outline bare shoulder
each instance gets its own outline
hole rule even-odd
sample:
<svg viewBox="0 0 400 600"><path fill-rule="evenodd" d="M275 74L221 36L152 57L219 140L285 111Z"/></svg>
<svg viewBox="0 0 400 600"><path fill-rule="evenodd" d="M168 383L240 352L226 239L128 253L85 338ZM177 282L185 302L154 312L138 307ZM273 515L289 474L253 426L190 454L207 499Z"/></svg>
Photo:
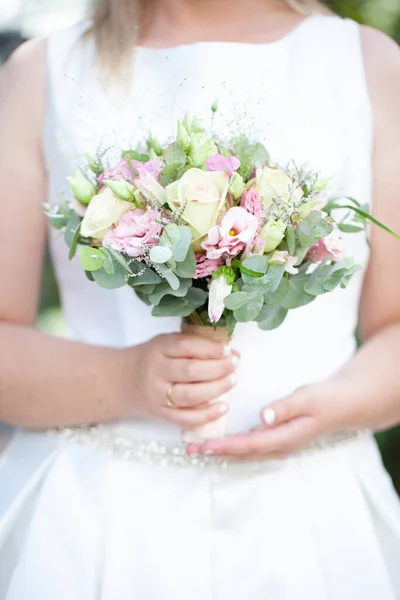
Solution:
<svg viewBox="0 0 400 600"><path fill-rule="evenodd" d="M25 112L36 111L41 112L44 108L46 84L46 62L47 40L42 38L32 40L24 43L12 54L0 71L0 104L3 109L11 108L14 103L23 103L26 108ZM31 113L31 117L35 116Z"/></svg>
<svg viewBox="0 0 400 600"><path fill-rule="evenodd" d="M361 29L361 36L366 72L372 98L375 108L379 108L383 104L387 103L392 104L396 99L397 108L400 97L400 48L397 43L384 33L371 27L363 26Z"/></svg>

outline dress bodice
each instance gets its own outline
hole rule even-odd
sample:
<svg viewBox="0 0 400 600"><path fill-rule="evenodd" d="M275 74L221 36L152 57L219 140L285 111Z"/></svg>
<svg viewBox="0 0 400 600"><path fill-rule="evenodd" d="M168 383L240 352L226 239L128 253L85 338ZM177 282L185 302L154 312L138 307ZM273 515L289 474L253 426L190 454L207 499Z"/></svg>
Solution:
<svg viewBox="0 0 400 600"><path fill-rule="evenodd" d="M273 161L283 164L292 159L330 178L333 195L353 196L363 203L370 203L373 136L371 110L365 77L358 24L338 17L314 16L305 20L281 40L267 44L206 42L165 49L136 48L130 88L105 80L94 63L94 42L83 35L90 24L86 22L53 35L48 45L48 111L43 137L49 180L49 203L59 202L69 191L65 178L86 162L85 155L103 149L107 161L117 158L116 151L137 146L151 131L162 143L175 134L177 120L188 110L209 128L212 116L211 106L217 101L218 109L213 118L214 131L222 137L236 133L243 133L265 144ZM360 296L368 255L367 245L362 234L346 234L346 253L365 265L346 289L324 295L309 305L292 311L280 329L269 332L260 331L254 323L237 326L233 344L243 355L227 423L231 431L245 430L257 423L259 409L268 402L283 396L300 386L330 376L353 355ZM74 338L92 344L123 346L140 343L158 334L179 330L179 318L152 318L151 309L136 297L130 288L107 291L88 281L77 260L68 261L68 252L62 237L55 231L50 231L51 248L67 322ZM141 434L170 439L180 435L176 428L165 424L129 423L120 427L140 428Z"/></svg>

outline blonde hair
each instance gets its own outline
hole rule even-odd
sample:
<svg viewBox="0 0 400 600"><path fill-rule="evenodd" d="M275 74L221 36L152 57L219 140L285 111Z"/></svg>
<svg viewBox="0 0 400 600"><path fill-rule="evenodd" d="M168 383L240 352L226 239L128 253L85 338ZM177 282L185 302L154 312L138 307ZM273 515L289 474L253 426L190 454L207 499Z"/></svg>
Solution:
<svg viewBox="0 0 400 600"><path fill-rule="evenodd" d="M135 42L140 14L141 0L102 0L95 11L92 30L102 62L112 70L116 69L121 66ZM287 4L300 14L306 16L316 13L327 13L331 12L318 0L285 0Z"/></svg>

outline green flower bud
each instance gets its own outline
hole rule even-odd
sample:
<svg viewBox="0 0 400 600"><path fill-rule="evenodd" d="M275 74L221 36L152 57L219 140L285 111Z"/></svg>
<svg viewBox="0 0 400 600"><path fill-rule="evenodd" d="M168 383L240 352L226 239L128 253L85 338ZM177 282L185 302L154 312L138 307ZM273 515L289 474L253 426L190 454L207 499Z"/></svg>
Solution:
<svg viewBox="0 0 400 600"><path fill-rule="evenodd" d="M212 138L211 138L209 133L205 132L193 134L188 154L192 165L199 168L205 168L207 159L217 153L218 153L218 149Z"/></svg>
<svg viewBox="0 0 400 600"><path fill-rule="evenodd" d="M237 200L242 196L244 189L244 184L243 179L239 173L235 172L231 178L230 183L230 192L232 196L233 200Z"/></svg>
<svg viewBox="0 0 400 600"><path fill-rule="evenodd" d="M119 181L104 180L104 184L111 190L116 197L122 200L129 201L133 201L135 198L134 194L135 188L128 182L123 180Z"/></svg>
<svg viewBox="0 0 400 600"><path fill-rule="evenodd" d="M67 177L68 182L71 190L76 200L87 207L90 201L96 193L96 188L91 182L91 181L84 176L81 170L78 170L75 175L75 177Z"/></svg>
<svg viewBox="0 0 400 600"><path fill-rule="evenodd" d="M271 218L261 230L259 235L265 243L264 253L272 252L277 248L282 241L284 237L286 229L286 225L281 219L275 220Z"/></svg>
<svg viewBox="0 0 400 600"><path fill-rule="evenodd" d="M179 121L178 124L177 142L185 151L185 152L189 150L191 142L191 138L186 128L183 123Z"/></svg>

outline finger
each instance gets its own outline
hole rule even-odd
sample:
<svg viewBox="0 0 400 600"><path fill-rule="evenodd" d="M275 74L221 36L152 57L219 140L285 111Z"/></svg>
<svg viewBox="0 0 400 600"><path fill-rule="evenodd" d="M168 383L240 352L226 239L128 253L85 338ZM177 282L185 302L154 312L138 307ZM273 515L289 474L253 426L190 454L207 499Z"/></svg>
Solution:
<svg viewBox="0 0 400 600"><path fill-rule="evenodd" d="M169 408L163 409L163 415L165 419L177 425L183 429L190 430L196 429L220 418L228 412L229 408L227 404L223 403L215 403L213 404L209 404L200 409L173 409Z"/></svg>
<svg viewBox="0 0 400 600"><path fill-rule="evenodd" d="M188 383L212 381L225 378L234 372L240 360L235 354L228 358L209 360L185 359L171 359L165 361L165 376L170 382Z"/></svg>
<svg viewBox="0 0 400 600"><path fill-rule="evenodd" d="M274 429L253 432L248 434L232 436L216 440L210 440L199 446L191 447L190 450L199 454L209 455L214 454L219 456L224 455L231 455L241 457L247 455L277 456L289 454L306 445L317 437L314 425L314 420L310 417L302 417L282 425Z"/></svg>
<svg viewBox="0 0 400 600"><path fill-rule="evenodd" d="M270 404L261 411L261 419L264 425L268 427L277 426L281 424L286 423L292 420L300 417L309 415L313 413L313 400L314 394L311 387L306 387L300 388L291 395L283 399L274 402Z"/></svg>
<svg viewBox="0 0 400 600"><path fill-rule="evenodd" d="M218 359L230 356L232 352L231 348L226 344L220 341L212 340L198 336L179 334L174 335L161 336L163 345L162 351L165 356L172 358L181 358L204 359L212 360L213 359Z"/></svg>
<svg viewBox="0 0 400 600"><path fill-rule="evenodd" d="M191 408L205 404L217 399L232 389L236 383L236 375L233 373L225 378L214 381L198 383L184 384L174 384L170 392L170 398L174 404L180 408Z"/></svg>

